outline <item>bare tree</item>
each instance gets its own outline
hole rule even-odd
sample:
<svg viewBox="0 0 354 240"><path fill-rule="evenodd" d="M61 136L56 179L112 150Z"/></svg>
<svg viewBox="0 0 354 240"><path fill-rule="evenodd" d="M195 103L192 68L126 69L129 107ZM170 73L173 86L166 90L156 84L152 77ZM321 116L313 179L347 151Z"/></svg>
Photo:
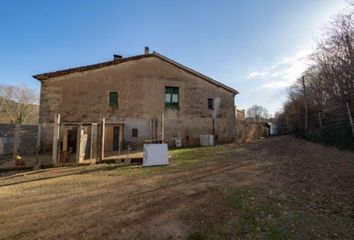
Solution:
<svg viewBox="0 0 354 240"><path fill-rule="evenodd" d="M248 108L246 112L248 117L254 118L257 121L259 121L263 119L267 119L269 118L269 114L267 109L265 107L257 105L254 105L249 108Z"/></svg>
<svg viewBox="0 0 354 240"><path fill-rule="evenodd" d="M0 85L0 114L4 116L2 121L14 124L37 123L38 115L38 102L39 97L37 92L25 86Z"/></svg>
<svg viewBox="0 0 354 240"><path fill-rule="evenodd" d="M349 145L354 142L354 123L353 125L354 102L354 11L347 12L337 15L327 27L325 32L324 38L317 44L317 48L311 56L313 63L303 74L303 79L306 79L306 84L299 79L289 90L288 95L288 100L284 106L283 118L289 127L294 133L302 135L308 131L306 125L307 120L305 106L308 111L310 128L309 137L326 141L339 142ZM353 138L349 139L350 131ZM303 104L306 98L306 106ZM350 126L348 129L348 122Z"/></svg>

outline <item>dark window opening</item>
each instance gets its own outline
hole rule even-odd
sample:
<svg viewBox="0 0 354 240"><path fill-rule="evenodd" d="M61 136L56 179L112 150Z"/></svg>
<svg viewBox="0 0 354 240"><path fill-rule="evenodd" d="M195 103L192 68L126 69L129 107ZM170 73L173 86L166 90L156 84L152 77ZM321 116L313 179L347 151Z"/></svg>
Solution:
<svg viewBox="0 0 354 240"><path fill-rule="evenodd" d="M138 137L138 129L134 128L132 130L132 137Z"/></svg>
<svg viewBox="0 0 354 240"><path fill-rule="evenodd" d="M179 88L177 87L165 87L165 107L168 108L172 108L179 109Z"/></svg>
<svg viewBox="0 0 354 240"><path fill-rule="evenodd" d="M214 108L214 99L212 98L208 98L208 109L213 110Z"/></svg>
<svg viewBox="0 0 354 240"><path fill-rule="evenodd" d="M119 127L113 127L113 151L118 151L119 147Z"/></svg>
<svg viewBox="0 0 354 240"><path fill-rule="evenodd" d="M68 145L68 153L76 153L77 137L77 128L75 127L71 128L73 129L68 129L67 143Z"/></svg>
<svg viewBox="0 0 354 240"><path fill-rule="evenodd" d="M112 91L110 92L109 93L109 107L114 108L118 108L119 103L118 100L118 92L114 92Z"/></svg>

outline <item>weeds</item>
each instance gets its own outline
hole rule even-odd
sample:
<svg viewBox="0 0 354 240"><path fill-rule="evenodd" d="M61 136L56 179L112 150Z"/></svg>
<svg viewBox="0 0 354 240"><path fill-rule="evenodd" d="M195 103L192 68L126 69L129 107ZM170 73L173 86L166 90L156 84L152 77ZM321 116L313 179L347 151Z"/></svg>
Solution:
<svg viewBox="0 0 354 240"><path fill-rule="evenodd" d="M237 210L241 213L239 224L237 225L237 229L240 234L248 238L255 239L261 238L272 239L289 239L288 232L286 229L282 229L278 223L278 221L281 215L281 207L271 200L265 197L266 195L259 189L249 189L247 190L239 190L232 192L229 196L227 200L228 205L233 208Z"/></svg>

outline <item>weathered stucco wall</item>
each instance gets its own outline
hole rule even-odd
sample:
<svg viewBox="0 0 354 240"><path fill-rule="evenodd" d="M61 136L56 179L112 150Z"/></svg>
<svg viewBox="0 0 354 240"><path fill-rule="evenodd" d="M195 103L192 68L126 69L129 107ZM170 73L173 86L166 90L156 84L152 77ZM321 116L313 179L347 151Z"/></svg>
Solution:
<svg viewBox="0 0 354 240"><path fill-rule="evenodd" d="M171 143L177 138L182 138L184 145L199 145L199 134L212 134L212 111L208 109L208 98L220 98L220 108L216 116L215 125L215 132L218 136L218 142L229 142L234 140L235 130L234 95L233 93L208 82L203 79L176 67L156 57L149 57L89 71L74 73L42 81L41 88L40 114L39 123L48 123L47 127L43 127L43 134L42 138L45 148L50 148L51 144L50 140L52 135L51 124L55 114L61 114L61 122L99 122L105 117L107 122L125 121L124 140L140 144L149 137L149 120L155 118L160 121L162 112L164 112L165 120L165 137ZM165 86L174 86L179 87L179 110L165 109ZM108 104L109 91L119 91L119 108L112 110ZM138 138L131 138L131 128L138 128Z"/></svg>

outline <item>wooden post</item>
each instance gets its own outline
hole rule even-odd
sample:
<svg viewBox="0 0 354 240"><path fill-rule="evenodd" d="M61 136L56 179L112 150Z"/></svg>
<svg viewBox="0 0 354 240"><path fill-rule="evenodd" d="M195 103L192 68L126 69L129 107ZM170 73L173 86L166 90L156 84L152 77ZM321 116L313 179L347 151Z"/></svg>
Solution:
<svg viewBox="0 0 354 240"><path fill-rule="evenodd" d="M164 137L165 133L164 132L164 124L165 120L164 119L164 113L162 113L161 120L161 142L164 143L165 138Z"/></svg>
<svg viewBox="0 0 354 240"><path fill-rule="evenodd" d="M105 145L104 147L105 135L105 118L102 119L101 128L101 148L100 159L101 163L104 158L104 151Z"/></svg>
<svg viewBox="0 0 354 240"><path fill-rule="evenodd" d="M54 118L53 131L53 139L52 156L52 164L55 165L57 163L58 149L59 134L60 130L60 114L56 114Z"/></svg>
<svg viewBox="0 0 354 240"><path fill-rule="evenodd" d="M118 151L119 149L118 153L120 156L120 151L122 150L122 146L123 134L123 125L120 125L119 128L119 142Z"/></svg>
<svg viewBox="0 0 354 240"><path fill-rule="evenodd" d="M98 124L96 123L92 123L91 126L91 138L90 151L90 155L91 163L96 163L97 159L97 152L98 154L97 147L97 139L98 133L97 135L98 129Z"/></svg>
<svg viewBox="0 0 354 240"><path fill-rule="evenodd" d="M155 140L159 138L158 129L158 119L154 118L153 119L153 138L151 138Z"/></svg>
<svg viewBox="0 0 354 240"><path fill-rule="evenodd" d="M13 159L15 162L15 166L17 166L16 159L17 154L18 156L18 151L20 139L20 125L18 124L15 125L14 134L13 151Z"/></svg>
<svg viewBox="0 0 354 240"><path fill-rule="evenodd" d="M81 132L82 128L80 123L77 127L77 129L76 136L77 134L76 141L76 153L75 162L78 164L80 162L81 148Z"/></svg>
<svg viewBox="0 0 354 240"><path fill-rule="evenodd" d="M303 91L304 97L304 101L305 117L304 121L305 125L305 134L307 134L308 126L308 113L307 98L306 93L305 80L305 76L303 76L302 79Z"/></svg>
<svg viewBox="0 0 354 240"><path fill-rule="evenodd" d="M38 157L40 149L41 135L41 129L42 127L41 126L43 125L39 124L38 123L37 130L37 134L36 149L36 165L39 165L39 159Z"/></svg>
<svg viewBox="0 0 354 240"><path fill-rule="evenodd" d="M354 137L354 129L353 120L351 114L350 106L348 102L346 102L346 104L348 112L350 123L352 131L353 139Z"/></svg>

